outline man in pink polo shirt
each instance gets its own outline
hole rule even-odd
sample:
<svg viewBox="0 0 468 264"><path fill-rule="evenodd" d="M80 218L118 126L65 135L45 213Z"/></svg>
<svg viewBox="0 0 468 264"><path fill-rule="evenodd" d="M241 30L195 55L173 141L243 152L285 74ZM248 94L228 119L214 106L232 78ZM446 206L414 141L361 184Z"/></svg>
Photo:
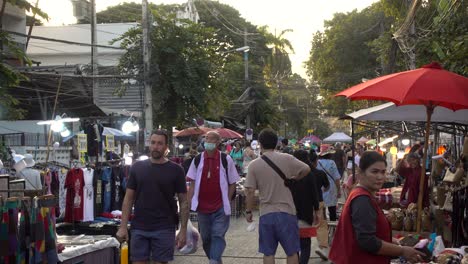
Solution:
<svg viewBox="0 0 468 264"><path fill-rule="evenodd" d="M194 158L187 173L187 177L190 181L190 185L188 193L191 204L191 210L198 212L198 222L203 244L203 248L210 264L215 264L222 263L222 255L226 246L225 235L229 227L231 209L230 204L230 200L236 189L236 182L240 180L239 176L234 163L231 157L219 151L218 147L221 141L221 136L216 132L212 131L207 133L204 144L205 150L200 157ZM226 169L223 164L223 158L226 162ZM195 162L198 158L199 163Z"/></svg>

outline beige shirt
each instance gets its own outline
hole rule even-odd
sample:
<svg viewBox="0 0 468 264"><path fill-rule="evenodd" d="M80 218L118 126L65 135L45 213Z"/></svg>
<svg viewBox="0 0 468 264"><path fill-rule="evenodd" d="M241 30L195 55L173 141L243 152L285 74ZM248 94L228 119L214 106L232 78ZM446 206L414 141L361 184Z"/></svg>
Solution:
<svg viewBox="0 0 468 264"><path fill-rule="evenodd" d="M248 169L245 185L243 186L259 190L260 212L261 216L269 213L278 212L284 212L294 215L296 214L296 210L291 192L284 184L283 180L264 160L259 157L251 162ZM265 155L280 168L287 178L294 178L299 179L306 175L310 169L308 165L300 161L291 155L290 154L273 152L268 152L262 155Z"/></svg>

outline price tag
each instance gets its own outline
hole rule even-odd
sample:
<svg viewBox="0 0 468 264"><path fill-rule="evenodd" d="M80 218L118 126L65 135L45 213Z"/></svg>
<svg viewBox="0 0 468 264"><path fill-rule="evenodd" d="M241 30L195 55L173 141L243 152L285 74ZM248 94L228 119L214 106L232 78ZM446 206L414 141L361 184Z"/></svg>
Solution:
<svg viewBox="0 0 468 264"><path fill-rule="evenodd" d="M109 151L114 151L115 147L114 135L106 135L106 150Z"/></svg>
<svg viewBox="0 0 468 264"><path fill-rule="evenodd" d="M85 134L78 134L78 151L81 153L87 152L87 135Z"/></svg>

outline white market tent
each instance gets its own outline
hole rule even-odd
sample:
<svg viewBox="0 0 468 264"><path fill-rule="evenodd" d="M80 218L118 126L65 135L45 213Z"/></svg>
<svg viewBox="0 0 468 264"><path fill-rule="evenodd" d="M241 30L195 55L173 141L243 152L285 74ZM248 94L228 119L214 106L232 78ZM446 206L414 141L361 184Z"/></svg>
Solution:
<svg viewBox="0 0 468 264"><path fill-rule="evenodd" d="M426 108L422 105L411 105L397 106L393 103L386 103L374 107L363 109L346 115L355 120L378 121L406 121L425 122L427 117L426 114ZM443 107L435 107L431 120L431 122L448 123L455 123L468 125L468 110L463 110L453 111Z"/></svg>
<svg viewBox="0 0 468 264"><path fill-rule="evenodd" d="M324 139L323 138L323 142L352 142L352 138L344 133L342 132L336 132L334 133L328 137Z"/></svg>

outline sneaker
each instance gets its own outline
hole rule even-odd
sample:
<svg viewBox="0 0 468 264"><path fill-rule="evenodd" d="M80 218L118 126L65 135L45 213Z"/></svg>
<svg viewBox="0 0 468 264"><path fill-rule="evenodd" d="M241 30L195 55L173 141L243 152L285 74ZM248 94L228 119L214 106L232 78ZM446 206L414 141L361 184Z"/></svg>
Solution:
<svg viewBox="0 0 468 264"><path fill-rule="evenodd" d="M315 250L315 252L323 261L327 261L328 259L326 252L324 249L319 249Z"/></svg>

